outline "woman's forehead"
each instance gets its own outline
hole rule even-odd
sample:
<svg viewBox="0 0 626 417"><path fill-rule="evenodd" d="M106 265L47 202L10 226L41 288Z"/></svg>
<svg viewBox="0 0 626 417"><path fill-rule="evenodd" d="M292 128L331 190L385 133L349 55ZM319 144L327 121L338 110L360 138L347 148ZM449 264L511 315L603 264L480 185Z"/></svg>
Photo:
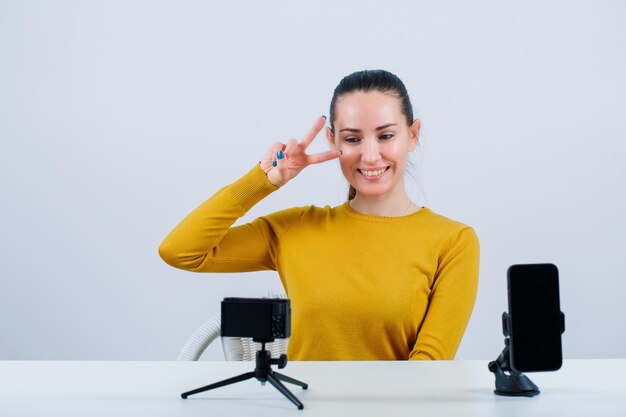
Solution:
<svg viewBox="0 0 626 417"><path fill-rule="evenodd" d="M382 93L375 91L367 92L359 91L341 96L336 103L334 126L365 128L371 126L379 126L390 123L398 123L404 119L399 100L396 96L386 93ZM351 126L356 124L360 126Z"/></svg>

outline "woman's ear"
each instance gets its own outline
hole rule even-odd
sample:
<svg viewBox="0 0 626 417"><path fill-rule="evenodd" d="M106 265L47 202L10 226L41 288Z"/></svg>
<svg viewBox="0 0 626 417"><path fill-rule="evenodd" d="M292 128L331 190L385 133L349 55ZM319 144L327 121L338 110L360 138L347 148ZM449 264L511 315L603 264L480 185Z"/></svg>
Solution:
<svg viewBox="0 0 626 417"><path fill-rule="evenodd" d="M419 138L421 123L419 119L415 119L410 127L410 151L412 151L416 148Z"/></svg>

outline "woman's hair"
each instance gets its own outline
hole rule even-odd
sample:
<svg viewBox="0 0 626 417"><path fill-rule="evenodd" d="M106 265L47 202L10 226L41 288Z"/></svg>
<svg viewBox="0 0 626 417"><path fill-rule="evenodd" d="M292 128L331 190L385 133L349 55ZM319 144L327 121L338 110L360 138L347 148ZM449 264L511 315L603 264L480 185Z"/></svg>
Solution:
<svg viewBox="0 0 626 417"><path fill-rule="evenodd" d="M335 88L330 105L330 129L334 134L334 122L336 115L336 102L344 95L360 91L363 92L369 92L374 91L394 95L400 102L401 111L406 118L408 126L411 126L413 122L413 112L411 103L404 83L395 75L385 70L363 70L351 74L344 77ZM350 185L348 196L349 201L356 196L356 189Z"/></svg>

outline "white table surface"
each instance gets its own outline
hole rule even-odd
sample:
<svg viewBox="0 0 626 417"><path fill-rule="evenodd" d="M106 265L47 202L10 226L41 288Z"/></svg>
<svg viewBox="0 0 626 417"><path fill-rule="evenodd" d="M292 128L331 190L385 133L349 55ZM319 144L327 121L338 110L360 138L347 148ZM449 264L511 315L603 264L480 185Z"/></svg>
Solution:
<svg viewBox="0 0 626 417"><path fill-rule="evenodd" d="M558 372L526 374L540 387L541 394L532 398L499 397L493 394L495 376L487 370L487 361L448 361L426 362L417 361L361 362L291 362L279 372L308 383L309 390L286 384L305 405L301 411L268 383L264 387L255 379L196 395L184 400L179 396L183 392L252 370L254 362L153 362L25 361L0 361L0 417L37 416L272 416L296 415L317 416L481 416L583 416L587 417L626 416L626 359L605 360L567 360Z"/></svg>

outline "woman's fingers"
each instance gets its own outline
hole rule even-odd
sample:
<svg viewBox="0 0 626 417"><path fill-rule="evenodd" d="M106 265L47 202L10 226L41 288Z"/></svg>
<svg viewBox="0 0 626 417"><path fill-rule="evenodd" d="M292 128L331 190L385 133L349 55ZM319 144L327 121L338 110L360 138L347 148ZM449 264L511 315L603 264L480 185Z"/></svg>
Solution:
<svg viewBox="0 0 626 417"><path fill-rule="evenodd" d="M324 116L320 116L312 128L303 138L300 143L306 149L324 127L326 122L326 118Z"/></svg>
<svg viewBox="0 0 626 417"><path fill-rule="evenodd" d="M337 158L341 155L340 151L335 148L329 151L322 153L308 155L308 163L311 164L315 164L324 162Z"/></svg>
<svg viewBox="0 0 626 417"><path fill-rule="evenodd" d="M298 146L298 143L296 139L290 139L287 143L284 149L284 153L288 156L292 156L296 150Z"/></svg>
<svg viewBox="0 0 626 417"><path fill-rule="evenodd" d="M288 163L285 157L285 152L281 149L276 152L274 161L273 161L272 165L275 170L279 171L280 175L280 178L284 180L288 180Z"/></svg>
<svg viewBox="0 0 626 417"><path fill-rule="evenodd" d="M324 153L310 155L306 154L306 149L319 133L325 125L326 119L322 116L317 120L312 128L299 143L296 139L291 139L285 144L277 142L272 145L261 162L261 167L267 175L271 183L279 187L283 185L298 174L302 169L311 164L315 164L327 161L336 158L340 155L339 151L335 149Z"/></svg>
<svg viewBox="0 0 626 417"><path fill-rule="evenodd" d="M282 151L286 145L280 142L275 142L268 150L261 161L261 167L266 174L274 167L274 162L276 158L278 151Z"/></svg>
<svg viewBox="0 0 626 417"><path fill-rule="evenodd" d="M274 186L280 187L290 180L289 164L285 153L286 145L281 143L280 146L273 146L271 149L272 153L270 158L272 159L270 169L266 172L269 180Z"/></svg>

